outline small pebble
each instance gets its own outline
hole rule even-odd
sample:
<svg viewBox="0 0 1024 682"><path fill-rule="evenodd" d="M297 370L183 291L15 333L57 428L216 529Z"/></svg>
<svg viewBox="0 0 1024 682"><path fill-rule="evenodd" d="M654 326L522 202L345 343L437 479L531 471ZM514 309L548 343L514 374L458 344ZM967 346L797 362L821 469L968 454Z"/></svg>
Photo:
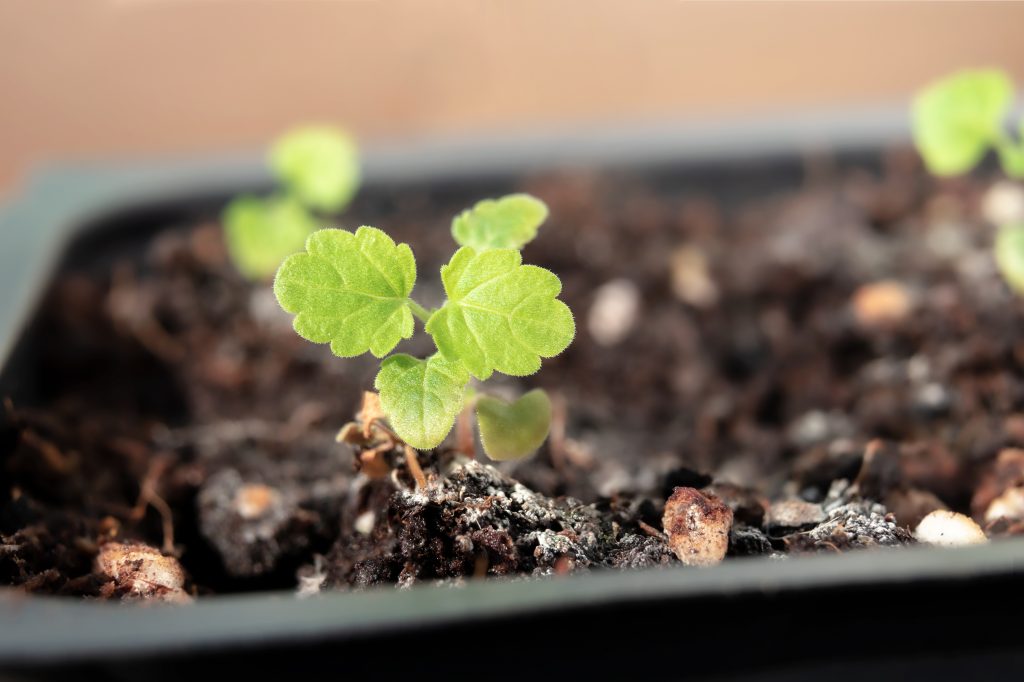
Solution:
<svg viewBox="0 0 1024 682"><path fill-rule="evenodd" d="M706 256L701 250L691 247L680 247L673 252L671 258L672 293L681 301L698 308L705 308L712 307L718 302L719 296L718 288L712 278L709 269Z"/></svg>
<svg viewBox="0 0 1024 682"><path fill-rule="evenodd" d="M113 581L116 588L130 597L141 599L176 602L190 602L191 598L184 589L185 573L177 559L162 554L159 550L143 544L110 542L101 546L94 563L95 572L107 576Z"/></svg>
<svg viewBox="0 0 1024 682"><path fill-rule="evenodd" d="M587 326L590 333L596 342L603 346L614 346L624 340L635 326L640 306L640 293L638 287L628 279L621 278L607 282L596 290L595 297L588 314Z"/></svg>
<svg viewBox="0 0 1024 682"><path fill-rule="evenodd" d="M733 511L714 495L706 495L693 488L677 487L666 503L663 518L663 528L669 538L669 546L682 563L692 566L712 566L722 561L728 551L730 530L733 523Z"/></svg>
<svg viewBox="0 0 1024 682"><path fill-rule="evenodd" d="M1010 447L1002 449L996 458L984 472L975 488L971 503L971 515L976 518L984 518L992 502L1010 488L1017 487L1024 487L1024 449Z"/></svg>
<svg viewBox="0 0 1024 682"><path fill-rule="evenodd" d="M926 416L937 416L946 413L951 406L952 398L948 390L942 385L936 382L929 382L917 388L913 396L914 408Z"/></svg>
<svg viewBox="0 0 1024 682"><path fill-rule="evenodd" d="M816 526L828 517L821 505L794 499L773 503L769 509L767 520L767 526L771 532L777 534Z"/></svg>
<svg viewBox="0 0 1024 682"><path fill-rule="evenodd" d="M861 286L854 294L852 300L853 311L858 324L866 328L874 328L887 326L901 322L909 315L913 307L913 298L908 288L900 282L892 280L885 280Z"/></svg>
<svg viewBox="0 0 1024 682"><path fill-rule="evenodd" d="M984 543L988 541L983 531L977 523L969 517L962 514L946 510L937 510L928 514L917 527L914 534L918 541L936 546L951 547L964 546Z"/></svg>
<svg viewBox="0 0 1024 682"><path fill-rule="evenodd" d="M826 412L819 410L812 410L803 414L788 425L786 435L799 448L806 448L816 444L850 436L855 432L855 428L847 416L837 411Z"/></svg>
<svg viewBox="0 0 1024 682"><path fill-rule="evenodd" d="M375 526L376 520L376 516L375 512L371 510L367 510L362 513L355 519L354 528L357 532L368 537L371 534Z"/></svg>
<svg viewBox="0 0 1024 682"><path fill-rule="evenodd" d="M262 484L252 483L241 485L235 495L234 506L239 515L244 519L249 520L257 519L267 514L276 506L281 505L281 495L274 489Z"/></svg>
<svg viewBox="0 0 1024 682"><path fill-rule="evenodd" d="M281 557L307 545L309 540L303 533L308 530L307 521L299 509L294 495L258 482L244 480L238 470L229 467L209 476L200 489L197 498L200 531L218 553L227 572L235 576L257 576L273 570Z"/></svg>
<svg viewBox="0 0 1024 682"><path fill-rule="evenodd" d="M986 192L982 200L982 212L985 218L994 225L1003 225L1008 223L1024 221L1024 190L1019 183L1008 181L1000 181L991 186Z"/></svg>
<svg viewBox="0 0 1024 682"><path fill-rule="evenodd" d="M991 502L985 513L984 519L987 524L1002 518L1010 520L1024 520L1024 488L1012 486Z"/></svg>

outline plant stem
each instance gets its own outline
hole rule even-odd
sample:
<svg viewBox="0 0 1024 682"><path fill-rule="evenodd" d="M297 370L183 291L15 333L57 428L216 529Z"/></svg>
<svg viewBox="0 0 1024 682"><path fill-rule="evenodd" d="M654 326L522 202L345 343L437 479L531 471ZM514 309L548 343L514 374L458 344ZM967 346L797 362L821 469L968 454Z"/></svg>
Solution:
<svg viewBox="0 0 1024 682"><path fill-rule="evenodd" d="M475 444L472 422L472 414L471 409L468 405L459 414L456 421L456 448L459 452L472 459L476 457Z"/></svg>
<svg viewBox="0 0 1024 682"><path fill-rule="evenodd" d="M431 311L425 308L412 299L408 299L410 308L413 314L425 324L432 314L433 311Z"/></svg>
<svg viewBox="0 0 1024 682"><path fill-rule="evenodd" d="M407 465L409 470L415 481L417 489L422 490L426 489L427 485L427 480L420 465L416 452L411 446L404 444L404 452Z"/></svg>

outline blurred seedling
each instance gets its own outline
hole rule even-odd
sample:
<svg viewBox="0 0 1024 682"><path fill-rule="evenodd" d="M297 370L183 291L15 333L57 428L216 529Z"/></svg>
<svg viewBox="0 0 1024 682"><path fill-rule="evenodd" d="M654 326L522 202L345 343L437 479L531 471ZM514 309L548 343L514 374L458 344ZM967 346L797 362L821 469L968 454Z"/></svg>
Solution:
<svg viewBox="0 0 1024 682"><path fill-rule="evenodd" d="M335 355L351 358L368 352L383 359L374 384L380 399L366 398L358 422L343 429L338 438L362 447L361 464L368 472L383 470L379 458L400 445L427 451L440 445L463 412L474 408L485 452L495 460L515 459L531 454L544 442L551 425L551 402L543 391L533 390L511 404L469 388L470 380L486 381L496 372L519 377L538 372L542 359L560 354L576 335L572 311L557 298L562 286L557 276L541 267L523 264L520 249L532 239L547 216L547 207L535 197L519 194L480 202L453 219L452 234L460 247L439 273L447 298L442 306L431 311L411 298L417 275L415 258L408 244L397 244L378 228L363 226L353 232L337 229L318 230L308 237L304 252L288 256L278 271L273 289L282 308L295 315L293 326L298 334L311 342L328 344ZM392 352L400 341L412 337L418 319L433 340L437 351L425 359ZM414 456L408 456L410 470L423 486L423 480ZM457 443L460 449L468 448L463 428Z"/></svg>
<svg viewBox="0 0 1024 682"><path fill-rule="evenodd" d="M268 164L280 186L276 192L266 197L243 195L232 200L224 210L222 217L228 251L235 266L245 277L255 282L269 280L287 256L301 251L308 237L322 225L322 216L333 216L342 212L356 195L360 182L359 154L355 143L344 131L327 126L305 126L288 131L275 141L269 152Z"/></svg>
<svg viewBox="0 0 1024 682"><path fill-rule="evenodd" d="M919 92L913 103L912 118L914 140L928 170L939 177L954 176L970 172L991 152L995 153L1005 174L1014 179L1024 179L1024 118L1009 126L1015 95L1012 81L1006 73L993 69L960 71L936 82ZM999 224L994 244L995 260L1009 287L1024 295L1024 216L1017 216Z"/></svg>

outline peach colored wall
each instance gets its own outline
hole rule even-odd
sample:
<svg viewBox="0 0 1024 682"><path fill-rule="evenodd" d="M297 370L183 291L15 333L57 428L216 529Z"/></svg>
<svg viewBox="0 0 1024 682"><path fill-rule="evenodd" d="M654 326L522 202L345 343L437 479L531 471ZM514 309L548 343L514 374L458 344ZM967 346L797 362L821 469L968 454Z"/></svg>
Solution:
<svg viewBox="0 0 1024 682"><path fill-rule="evenodd" d="M998 64L1024 78L1024 3L822 3L565 0L0 0L0 187L10 184L35 162L51 158L188 150L258 144L288 124L310 118L341 120L363 136L513 129L576 122L618 122L641 118L691 117L815 105L837 106L902 98L924 80L962 65Z"/></svg>

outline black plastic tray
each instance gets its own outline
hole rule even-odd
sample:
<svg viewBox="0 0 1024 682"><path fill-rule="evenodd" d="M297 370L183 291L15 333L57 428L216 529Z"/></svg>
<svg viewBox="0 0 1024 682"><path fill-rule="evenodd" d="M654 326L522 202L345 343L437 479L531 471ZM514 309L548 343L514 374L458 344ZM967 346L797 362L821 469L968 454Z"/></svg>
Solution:
<svg viewBox="0 0 1024 682"><path fill-rule="evenodd" d="M710 570L668 570L578 575L544 581L473 581L459 589L429 587L328 594L304 601L283 593L212 597L189 606L137 606L0 593L0 668L31 676L82 674L163 679L198 672L225 674L417 674L431 677L534 678L657 674L670 678L744 675L751 679L852 678L904 679L913 673L944 680L963 673L1001 675L1021 669L1017 620L1024 567L1024 539L959 550L913 549L778 560L737 560ZM669 165L712 183L776 183L797 175L803 155L823 149L868 157L908 136L902 113L882 110L679 126L496 139L421 140L368 149L365 168L366 186L455 184L567 165ZM47 283L71 240L114 229L126 214L143 217L185 206L214 205L237 190L270 185L258 155L77 166L39 172L0 217L0 390L31 390L31 377L18 372L16 348Z"/></svg>

